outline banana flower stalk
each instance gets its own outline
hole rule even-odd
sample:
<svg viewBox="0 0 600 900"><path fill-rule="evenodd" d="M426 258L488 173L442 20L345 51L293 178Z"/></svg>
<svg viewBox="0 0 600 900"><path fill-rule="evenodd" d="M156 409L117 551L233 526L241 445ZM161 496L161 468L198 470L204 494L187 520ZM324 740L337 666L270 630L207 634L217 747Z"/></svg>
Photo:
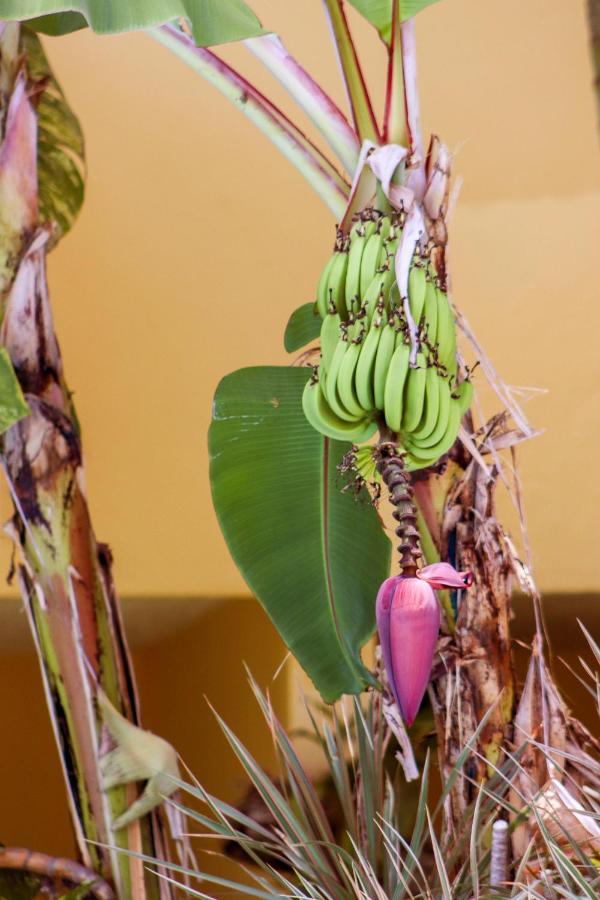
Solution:
<svg viewBox="0 0 600 900"><path fill-rule="evenodd" d="M389 684L398 707L407 726L412 725L419 709L429 680L440 626L440 607L434 590L444 588L465 588L471 586L473 578L470 572L458 572L449 563L436 563L419 570L414 577L402 575L390 577L383 582L377 596L376 605L377 624L384 663Z"/></svg>

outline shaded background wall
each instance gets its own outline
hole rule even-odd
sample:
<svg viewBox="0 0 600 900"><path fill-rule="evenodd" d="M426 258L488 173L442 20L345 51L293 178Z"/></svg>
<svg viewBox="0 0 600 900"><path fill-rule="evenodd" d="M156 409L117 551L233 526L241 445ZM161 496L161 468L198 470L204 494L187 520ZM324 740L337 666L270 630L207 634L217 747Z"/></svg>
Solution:
<svg viewBox="0 0 600 900"><path fill-rule="evenodd" d="M231 800L241 789L238 772L229 766L203 698L206 693L265 761L268 757L267 739L255 728L240 660L245 659L264 683L272 677L285 653L259 606L250 599L222 541L210 504L206 444L212 394L220 377L236 366L286 362L281 336L290 311L310 299L333 238L333 220L317 198L260 134L201 79L144 34L102 38L84 32L45 43L51 60L88 138L88 195L79 223L50 259L51 289L67 372L83 425L89 490L97 533L111 544L137 661L146 723L175 742L200 777ZM600 211L598 148L584 1L509 0L501 5L467 0L446 0L419 15L417 25L423 117L426 134L434 128L455 151L454 172L465 179L451 230L451 265L456 299L508 384L547 387L526 409L544 434L520 453L536 573L541 588L558 596L550 610L559 638L573 608L567 595L588 593L578 608L592 618L599 581L596 544L600 483L592 475L600 440L597 264ZM0 747L5 786L0 803L0 838L7 843L25 842L52 853L72 851L59 778L32 651L16 601L0 601L0 682L7 726ZM253 0L265 24L283 35L292 51L343 102L343 97L318 0ZM373 34L353 15L380 107L384 72L383 52ZM276 98L281 96L243 47L230 47L223 54L252 75ZM8 569L10 544L0 540L0 572ZM274 685L284 707L284 675ZM3 492L0 507L5 519L11 508Z"/></svg>

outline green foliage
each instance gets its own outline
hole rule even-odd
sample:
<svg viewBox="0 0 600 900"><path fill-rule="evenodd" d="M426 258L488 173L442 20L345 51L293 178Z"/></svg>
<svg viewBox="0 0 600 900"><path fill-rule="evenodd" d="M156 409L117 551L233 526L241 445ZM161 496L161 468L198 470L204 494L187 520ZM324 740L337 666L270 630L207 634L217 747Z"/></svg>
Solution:
<svg viewBox="0 0 600 900"><path fill-rule="evenodd" d="M82 14L75 12L62 12L49 15L41 16L29 20L30 26L36 31L51 36L58 36L74 32L88 27L88 23Z"/></svg>
<svg viewBox="0 0 600 900"><path fill-rule="evenodd" d="M37 107L38 117L38 177L40 214L42 221L55 222L57 227L56 241L69 231L82 205L84 197L85 152L83 134L78 120L68 104L62 91L51 69L37 34L30 27L22 27L22 46L27 56L28 70L31 79L44 85Z"/></svg>
<svg viewBox="0 0 600 900"><path fill-rule="evenodd" d="M379 32L381 37L388 44L391 38L392 6L393 0L349 0L350 4L356 8ZM401 15L403 21L411 18L418 14L421 10L439 0L401 0Z"/></svg>
<svg viewBox="0 0 600 900"><path fill-rule="evenodd" d="M0 348L0 434L4 433L7 429L21 419L29 415L30 411L22 392L8 353L5 348Z"/></svg>
<svg viewBox="0 0 600 900"><path fill-rule="evenodd" d="M313 783L267 697L251 679L252 687L277 751L279 770L270 777L226 724L217 716L221 729L261 803L261 816L255 818L258 800L253 800L253 818L207 793L201 785L178 782L183 799L173 805L188 819L186 832L218 836L246 856L239 882L220 878L210 873L165 863L177 884L183 874L195 880L180 889L191 896L208 897L207 886L215 885L239 896L332 900L363 898L398 900L472 900L476 898L557 900L599 896L600 872L584 849L572 838L561 847L542 822L535 806L519 798L519 810L508 801L517 774L525 774L517 753L475 790L475 797L456 830L445 835L441 827L443 806L457 777L469 778L469 761L478 741L475 734L458 757L433 813L428 802L430 761L427 753L421 769L421 786L411 827L405 831L398 820L407 797L395 755L397 749L382 712L381 695L372 692L362 705L355 697L311 716L312 726L305 736L321 747L323 766L313 763L314 769L326 773L318 786ZM539 836L517 863L513 881L493 887L490 883L490 834L493 823L500 818L510 821L510 829L531 816L539 821ZM330 813L337 799L336 827ZM200 809L189 806L187 796L201 805ZM214 839L207 846L215 852Z"/></svg>
<svg viewBox="0 0 600 900"><path fill-rule="evenodd" d="M264 33L259 21L244 0L138 0L132 3L121 0L29 0L0 0L0 18L8 20L23 20L34 19L32 25L47 34L59 35L90 25L94 31L104 34L151 28L179 18L187 20L198 45L207 46L245 39Z"/></svg>
<svg viewBox="0 0 600 900"><path fill-rule="evenodd" d="M309 302L296 309L292 314L286 326L284 337L284 344L286 351L290 353L295 351L306 345L311 341L319 337L321 326L321 319L317 311L316 313L314 303Z"/></svg>
<svg viewBox="0 0 600 900"><path fill-rule="evenodd" d="M356 498L351 491L343 491L344 483L336 468L350 445L326 440L309 425L302 412L301 397L309 372L306 368L260 367L240 370L225 377L217 389L209 435L210 473L214 506L229 549L246 581L265 608L282 637L327 702L345 693L357 693L372 679L360 659L360 649L373 632L375 597L381 582L389 574L390 546L366 492Z"/></svg>

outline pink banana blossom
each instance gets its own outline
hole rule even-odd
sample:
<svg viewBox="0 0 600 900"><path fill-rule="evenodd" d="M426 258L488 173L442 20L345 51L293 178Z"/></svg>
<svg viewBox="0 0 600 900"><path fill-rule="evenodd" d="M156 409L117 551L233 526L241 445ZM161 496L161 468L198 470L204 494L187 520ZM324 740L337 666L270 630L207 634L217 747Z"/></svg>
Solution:
<svg viewBox="0 0 600 900"><path fill-rule="evenodd" d="M425 567L416 573L416 577L400 575L386 579L379 590L376 602L376 618L383 658L389 684L403 718L408 726L412 725L420 706L430 677L440 624L440 609L435 590L442 588L465 588L472 584L473 578L471 572L458 572L449 563L437 563Z"/></svg>

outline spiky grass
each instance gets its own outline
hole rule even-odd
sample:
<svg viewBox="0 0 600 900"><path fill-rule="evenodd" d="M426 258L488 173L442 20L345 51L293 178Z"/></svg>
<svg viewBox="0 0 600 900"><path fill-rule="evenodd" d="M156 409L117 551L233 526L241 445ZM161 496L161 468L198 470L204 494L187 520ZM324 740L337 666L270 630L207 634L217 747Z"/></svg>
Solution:
<svg viewBox="0 0 600 900"><path fill-rule="evenodd" d="M522 763L532 747L543 754L550 768L556 764L556 750L532 739L525 741L497 767L489 766L489 779L474 785L474 799L451 834L444 830L444 806L450 802L453 785L460 776L470 782L469 760L478 755L477 738L493 711L489 710L458 758L435 804L431 805L431 767L429 751L421 755L420 788L411 828L403 831L400 821L403 804L411 802L394 749L394 739L382 711L382 697L374 691L361 701L352 697L331 708L309 709L310 736L320 746L342 823L335 829L320 792L302 764L291 739L274 712L270 699L250 676L250 684L274 743L279 770L275 778L267 774L218 714L217 719L232 750L269 815L267 826L214 797L194 780L177 782L181 799L168 801L194 837L230 843L246 860L240 864L240 881L222 878L207 871L162 863L176 882L183 875L192 882L180 888L190 896L210 897L232 892L239 896L349 900L353 898L475 900L490 898L584 898L600 896L600 865L584 844L558 822L554 823L541 803L527 797L520 787L528 774ZM510 837L525 827L532 836L524 853L512 863L506 858L506 883L491 882L492 827L499 819L506 820ZM590 821L600 821L600 795L592 787L579 793ZM596 659L600 651L590 635L585 633Z"/></svg>

